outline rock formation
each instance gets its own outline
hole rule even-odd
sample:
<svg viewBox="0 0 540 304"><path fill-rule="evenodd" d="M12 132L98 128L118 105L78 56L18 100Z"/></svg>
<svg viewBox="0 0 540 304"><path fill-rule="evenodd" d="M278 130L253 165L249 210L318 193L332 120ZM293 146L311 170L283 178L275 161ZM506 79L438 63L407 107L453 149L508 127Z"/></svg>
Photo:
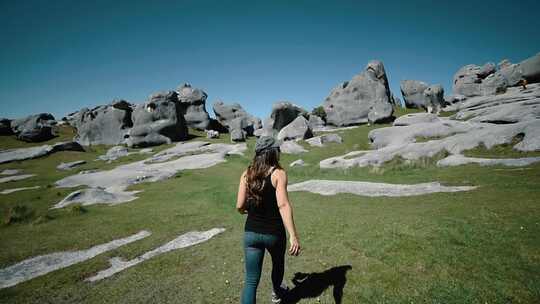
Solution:
<svg viewBox="0 0 540 304"><path fill-rule="evenodd" d="M11 135L13 134L13 130L11 128L11 120L6 118L0 118L0 136L7 135Z"/></svg>
<svg viewBox="0 0 540 304"><path fill-rule="evenodd" d="M207 95L203 90L196 88L192 88L191 84L185 83L177 88L178 100L187 125L189 127L200 130L205 130L209 128L210 122L210 117L205 107L206 103Z"/></svg>
<svg viewBox="0 0 540 304"><path fill-rule="evenodd" d="M272 111L269 119L267 119L265 126L271 126L273 130L279 131L286 126L296 119L300 115L307 117L308 113L306 110L297 105L287 101L281 101L273 104L272 107Z"/></svg>
<svg viewBox="0 0 540 304"><path fill-rule="evenodd" d="M277 136L277 140L285 140L306 139L312 137L313 135L312 131L307 120L303 116L299 116L291 122L280 130Z"/></svg>
<svg viewBox="0 0 540 304"><path fill-rule="evenodd" d="M246 136L250 136L254 135L254 131L262 127L261 120L245 111L240 104L234 103L227 105L221 101L218 101L213 104L213 109L216 116L217 120L221 125L225 126L231 135L231 141L241 141L245 140Z"/></svg>
<svg viewBox="0 0 540 304"><path fill-rule="evenodd" d="M379 61L373 61L368 64L363 72L358 75L354 76L352 80L343 83L333 89L328 97L324 101L323 106L327 116L325 122L337 126L344 126L369 122L374 123L387 120L392 117L393 111L391 104L391 96L388 87L388 83L383 64Z"/></svg>
<svg viewBox="0 0 540 304"><path fill-rule="evenodd" d="M84 108L79 111L68 116L67 120L77 129L77 135L75 139L83 145L95 145L99 144L112 145L116 145L122 143L130 127L132 127L132 105L124 100L114 100L111 104L99 106L92 109L88 109Z"/></svg>
<svg viewBox="0 0 540 304"><path fill-rule="evenodd" d="M12 129L12 132L17 135L17 139L28 142L40 142L48 140L54 138L56 135L53 127L56 123L55 119L53 115L48 113L41 113L39 114L31 115L24 118L12 120L10 124Z"/></svg>
<svg viewBox="0 0 540 304"><path fill-rule="evenodd" d="M147 103L138 105L133 112L133 126L129 131L127 135L126 144L130 147L141 147L165 144L186 139L188 134L187 125L178 102L177 93L173 91L167 92L159 92L152 95Z"/></svg>

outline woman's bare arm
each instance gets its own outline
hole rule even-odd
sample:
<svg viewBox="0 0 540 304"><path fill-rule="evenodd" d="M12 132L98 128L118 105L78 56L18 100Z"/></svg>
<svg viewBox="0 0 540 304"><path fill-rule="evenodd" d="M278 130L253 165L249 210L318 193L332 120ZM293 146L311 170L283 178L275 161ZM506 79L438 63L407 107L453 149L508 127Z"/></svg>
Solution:
<svg viewBox="0 0 540 304"><path fill-rule="evenodd" d="M241 214L243 214L247 213L246 208L246 183L245 179L246 171L244 171L241 176L240 179L237 197L236 210Z"/></svg>
<svg viewBox="0 0 540 304"><path fill-rule="evenodd" d="M280 214L282 218L284 224L289 234L290 246L289 253L292 255L298 255L300 251L300 246L294 220L292 207L288 199L287 186L288 182L286 172L283 170L275 170L276 178L276 196Z"/></svg>

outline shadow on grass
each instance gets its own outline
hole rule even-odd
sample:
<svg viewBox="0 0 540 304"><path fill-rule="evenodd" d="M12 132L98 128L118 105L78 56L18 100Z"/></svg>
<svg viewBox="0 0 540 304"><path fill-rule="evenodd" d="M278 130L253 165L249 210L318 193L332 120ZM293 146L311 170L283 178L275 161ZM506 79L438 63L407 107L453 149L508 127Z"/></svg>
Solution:
<svg viewBox="0 0 540 304"><path fill-rule="evenodd" d="M343 290L347 280L346 275L347 271L351 270L352 266L348 265L344 265L331 268L322 272L306 273L295 273L292 281L295 286L291 289L283 299L283 303L291 304L298 303L300 300L308 298L314 298L319 296L327 289L331 286L333 286L333 296L336 304L340 304L342 302Z"/></svg>

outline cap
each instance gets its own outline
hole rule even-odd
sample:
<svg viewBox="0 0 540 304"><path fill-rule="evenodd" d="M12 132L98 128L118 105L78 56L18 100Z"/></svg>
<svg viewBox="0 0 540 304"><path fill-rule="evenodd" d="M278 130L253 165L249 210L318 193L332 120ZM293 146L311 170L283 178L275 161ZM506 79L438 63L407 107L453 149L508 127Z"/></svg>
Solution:
<svg viewBox="0 0 540 304"><path fill-rule="evenodd" d="M280 144L274 137L270 136L262 136L257 139L255 146L255 153L259 153L267 149L279 147L281 145Z"/></svg>

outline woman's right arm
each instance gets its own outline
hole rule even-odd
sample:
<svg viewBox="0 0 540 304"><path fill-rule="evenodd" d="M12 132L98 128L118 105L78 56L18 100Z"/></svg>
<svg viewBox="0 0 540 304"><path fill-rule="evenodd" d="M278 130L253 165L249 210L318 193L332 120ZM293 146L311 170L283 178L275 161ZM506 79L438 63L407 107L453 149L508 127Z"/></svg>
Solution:
<svg viewBox="0 0 540 304"><path fill-rule="evenodd" d="M285 170L276 170L275 172L277 180L276 189L276 194L277 202L280 214L282 218L284 225L287 230L289 234L290 246L289 253L292 255L298 255L300 252L300 246L296 229L293 216L293 212L292 207L288 199L287 186L287 176Z"/></svg>

